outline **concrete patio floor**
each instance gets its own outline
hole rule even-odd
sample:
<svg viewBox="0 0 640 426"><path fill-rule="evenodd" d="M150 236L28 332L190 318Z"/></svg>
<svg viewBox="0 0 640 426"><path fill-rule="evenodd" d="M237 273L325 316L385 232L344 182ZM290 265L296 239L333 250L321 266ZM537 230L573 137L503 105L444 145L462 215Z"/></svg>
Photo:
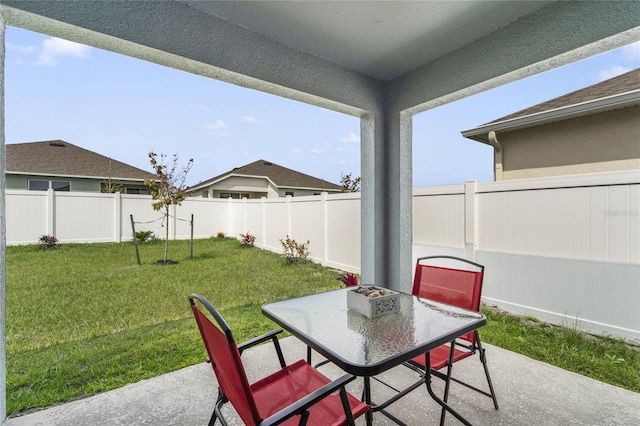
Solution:
<svg viewBox="0 0 640 426"><path fill-rule="evenodd" d="M486 345L490 370L500 405L500 410L494 410L491 400L459 385L452 384L450 402L469 422L479 425L640 425L640 394L605 384L490 345ZM218 388L209 364L203 363L98 395L7 420L5 426L63 425L68 426L93 425L207 425ZM411 425L438 425L440 416L440 408L428 395L423 386L389 407L389 411ZM261 345L242 354L251 381L277 369L277 361L272 345ZM485 384L480 362L475 357L456 364L454 372L480 385ZM285 356L289 363L305 356L305 346L292 336L281 340ZM381 377L396 384L408 383L417 377L407 369L400 367L387 372ZM373 400L384 398L388 391L373 381ZM233 425L242 425L229 403L224 408ZM335 367L327 365L320 368L330 377L336 377L342 373ZM374 425L394 424L378 412L374 417ZM350 383L349 390L358 396L361 389L361 379ZM454 417L448 414L446 425L460 424ZM439 393L442 389L441 380L434 379L434 388ZM364 424L362 417L356 424Z"/></svg>

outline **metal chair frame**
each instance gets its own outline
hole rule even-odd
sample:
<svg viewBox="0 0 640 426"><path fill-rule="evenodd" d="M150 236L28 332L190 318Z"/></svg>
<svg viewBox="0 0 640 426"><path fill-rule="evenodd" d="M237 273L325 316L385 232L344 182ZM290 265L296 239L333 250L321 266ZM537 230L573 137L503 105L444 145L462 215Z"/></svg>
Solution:
<svg viewBox="0 0 640 426"><path fill-rule="evenodd" d="M439 366L427 366L415 360L408 361L404 365L419 373L426 382L432 375L445 381L445 387L443 400L446 404L448 399L451 380L492 399L495 409L499 408L493 385L488 368L485 350L482 346L478 331L476 330L471 335L463 336L464 344L458 340L450 341L449 358L445 363ZM418 267L432 267L469 272L475 272L481 275L479 282L473 285L481 287L473 289L475 294L472 302L473 306L462 306L465 308L480 311L480 298L484 269L483 265L458 257L443 255L429 256L418 258L416 264L416 275L413 288L414 295L421 296L417 293ZM476 354L478 353L488 384L489 392L485 391L452 376L453 363ZM476 269L476 271L431 265L423 265L420 261L446 259L467 264ZM459 359L455 359L457 347L463 348L466 352ZM446 411L443 407L441 414L440 425L444 424ZM427 298L446 303L449 303L427 294ZM446 373L439 371L444 366L448 367Z"/></svg>
<svg viewBox="0 0 640 426"><path fill-rule="evenodd" d="M238 353L236 362L240 368L235 370L240 380L246 399L243 400L251 414L254 424L264 426L280 424L299 414L299 425L306 425L309 420L309 409L329 396L338 392L342 408L345 415L345 423L349 425L356 425L349 400L359 402L353 397L348 395L345 388L346 384L354 380L355 376L346 374L335 380L331 381L305 362L301 360L287 367L277 336L283 330L274 330L240 344L236 344L232 332L225 321L209 301L199 294L190 294L189 300L205 345L208 355L207 362L211 363L215 373L218 377L217 366L212 362L215 348L211 348L201 321L208 321L224 335L232 353ZM295 368L299 366L313 372L316 378L320 377L328 383L312 391L298 400L266 418L260 418L256 403L241 362L240 357L243 351L257 345L271 340L276 351L281 370L267 377L266 380L275 376L289 368ZM223 426L228 424L222 413L222 408L229 400L219 380L218 394L212 415L209 422L209 426L213 426L219 418ZM196 305L196 300L205 307L217 325L212 322ZM371 409L360 402L358 406L358 416Z"/></svg>

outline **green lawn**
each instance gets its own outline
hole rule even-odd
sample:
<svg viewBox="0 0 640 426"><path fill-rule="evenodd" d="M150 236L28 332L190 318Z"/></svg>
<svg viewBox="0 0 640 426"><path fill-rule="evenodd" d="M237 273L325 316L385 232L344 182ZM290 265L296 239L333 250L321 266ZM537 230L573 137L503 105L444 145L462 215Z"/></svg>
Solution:
<svg viewBox="0 0 640 426"><path fill-rule="evenodd" d="M286 264L281 255L257 249L241 247L235 239L207 239L195 241L194 260L189 260L189 241L170 241L169 258L180 262L176 265L158 266L153 263L164 255L162 243L141 244L142 267L137 265L133 243L66 245L47 251L34 246L7 247L7 412L12 414L98 393L203 361L205 353L186 297L194 291L205 295L221 312L232 326L238 342L275 327L260 311L261 305L270 301L338 288L341 283L335 280L338 272L312 263ZM480 331L485 341L640 393L640 356L637 350L621 342L608 339L585 338L579 333L547 326L485 310L490 322Z"/></svg>

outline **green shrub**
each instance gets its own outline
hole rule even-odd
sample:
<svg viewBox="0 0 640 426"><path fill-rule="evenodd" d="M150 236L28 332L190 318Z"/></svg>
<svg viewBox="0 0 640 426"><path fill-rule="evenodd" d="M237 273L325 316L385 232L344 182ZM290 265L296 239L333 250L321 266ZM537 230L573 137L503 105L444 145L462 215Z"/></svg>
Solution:
<svg viewBox="0 0 640 426"><path fill-rule="evenodd" d="M286 263L290 264L295 263L301 260L308 260L309 253L308 246L310 242L307 239L306 243L299 243L292 239L287 235L285 239L279 240L283 247L283 253L285 257Z"/></svg>
<svg viewBox="0 0 640 426"><path fill-rule="evenodd" d="M255 242L256 237L249 232L245 233L247 234L239 234L241 238L240 243L242 245L248 247L253 247Z"/></svg>
<svg viewBox="0 0 640 426"><path fill-rule="evenodd" d="M58 239L55 236L51 235L42 235L39 239L39 244L40 248L45 249L49 249L57 247L58 243Z"/></svg>
<svg viewBox="0 0 640 426"><path fill-rule="evenodd" d="M155 240L155 236L153 232L154 231L138 231L135 233L135 237L139 243L141 243L150 242Z"/></svg>

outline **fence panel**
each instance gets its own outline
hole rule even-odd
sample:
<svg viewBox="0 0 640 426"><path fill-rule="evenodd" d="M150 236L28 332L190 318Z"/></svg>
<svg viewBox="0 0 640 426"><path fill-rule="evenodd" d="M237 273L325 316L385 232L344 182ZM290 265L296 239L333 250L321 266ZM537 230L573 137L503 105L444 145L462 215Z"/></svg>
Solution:
<svg viewBox="0 0 640 426"><path fill-rule="evenodd" d="M141 195L121 194L120 233L118 237L123 241L127 241L132 239L131 219L129 218L133 215L136 231L152 231L157 238L165 238L166 230L162 211L154 211L151 204L152 202L151 196L145 195Z"/></svg>
<svg viewBox="0 0 640 426"><path fill-rule="evenodd" d="M434 190L429 188L423 188L414 191L413 202L413 234L414 244L421 244L451 247L464 247L465 237L465 206L464 185L443 187Z"/></svg>
<svg viewBox="0 0 640 426"><path fill-rule="evenodd" d="M264 248L265 240L265 229L263 214L264 204L262 200L245 200L243 205L244 209L244 225L241 230L243 234L248 232L256 237L255 244ZM238 237L237 233L235 237Z"/></svg>
<svg viewBox="0 0 640 426"><path fill-rule="evenodd" d="M361 237L361 212L360 193L355 194L349 194L333 195L326 198L326 232L327 236L326 259L326 265L335 268L349 272L356 273L360 273Z"/></svg>
<svg viewBox="0 0 640 426"><path fill-rule="evenodd" d="M264 248L276 252L281 251L282 247L279 241L286 235L291 233L290 224L289 199L281 198L275 199L264 199L264 221L265 225L264 234Z"/></svg>
<svg viewBox="0 0 640 426"><path fill-rule="evenodd" d="M317 262L325 264L324 254L326 249L325 244L326 227L325 210L325 202L322 196L304 196L290 199L290 212L291 216L289 237L294 240L299 244L303 244L309 241L310 257ZM286 234L282 234L278 239L285 239ZM281 253L283 248L281 245L280 251Z"/></svg>
<svg viewBox="0 0 640 426"><path fill-rule="evenodd" d="M106 194L83 192L53 192L55 205L54 224L55 234L61 242L113 242L116 228L115 222L116 218L114 206L115 202L115 194ZM86 206L92 206L88 210Z"/></svg>
<svg viewBox="0 0 640 426"><path fill-rule="evenodd" d="M15 190L6 192L6 232L7 244L32 244L37 243L41 235L49 235L54 232L49 229L48 222L48 197L47 192L19 190Z"/></svg>

